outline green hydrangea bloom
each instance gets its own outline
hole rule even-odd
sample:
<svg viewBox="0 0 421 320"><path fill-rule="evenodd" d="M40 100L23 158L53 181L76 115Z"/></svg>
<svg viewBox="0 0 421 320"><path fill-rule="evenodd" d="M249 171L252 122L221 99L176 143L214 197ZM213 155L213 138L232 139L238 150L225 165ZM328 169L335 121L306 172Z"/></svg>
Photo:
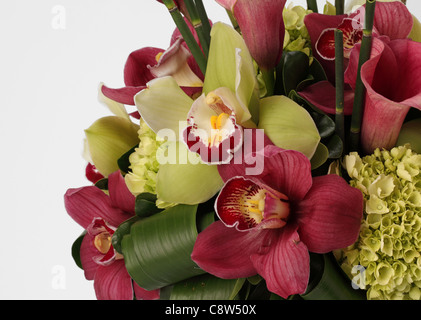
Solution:
<svg viewBox="0 0 421 320"><path fill-rule="evenodd" d="M376 149L373 154L362 158L355 152L351 153L345 157L344 165L351 179L350 185L359 189L363 192L365 203L365 209L358 241L351 246L341 251L337 257L344 271L353 279L355 275L355 267L364 267L363 283L358 284L367 291L367 299L411 299L420 300L421 294L421 156L410 149L409 145L396 147L389 151Z"/></svg>
<svg viewBox="0 0 421 320"><path fill-rule="evenodd" d="M295 51L301 51L308 55L310 59L310 65L313 60L310 37L307 29L304 23L304 17L308 14L313 12L311 10L307 10L301 6L294 6L291 4L283 10L283 17L285 25L284 52Z"/></svg>
<svg viewBox="0 0 421 320"><path fill-rule="evenodd" d="M138 131L139 138L140 140L139 145L129 157L130 167L131 171L125 175L125 181L128 188L132 194L136 196L142 193L149 193L156 194L156 178L159 168L159 163L156 156L158 150L164 141L156 136L156 135L149 127L144 120L140 119L140 128ZM156 204L160 208L170 207L173 204L166 203L158 199Z"/></svg>

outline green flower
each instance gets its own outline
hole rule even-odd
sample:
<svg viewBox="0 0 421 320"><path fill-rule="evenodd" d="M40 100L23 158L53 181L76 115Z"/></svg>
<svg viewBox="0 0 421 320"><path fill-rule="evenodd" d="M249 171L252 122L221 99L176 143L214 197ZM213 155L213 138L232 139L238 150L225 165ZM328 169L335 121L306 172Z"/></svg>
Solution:
<svg viewBox="0 0 421 320"><path fill-rule="evenodd" d="M351 153L345 157L344 165L350 178L350 185L359 189L364 193L365 208L358 241L353 245L340 251L338 258L344 271L352 278L356 275L351 272L358 266L364 267L364 284L367 290L367 299L411 299L420 300L421 294L421 156L410 149L409 145L396 147L389 151L376 149L373 154L362 158L356 153Z"/></svg>
<svg viewBox="0 0 421 320"><path fill-rule="evenodd" d="M291 4L283 10L283 17L285 25L284 52L297 51L301 51L305 53L310 59L310 64L312 63L313 59L311 48L311 43L309 34L307 29L304 23L304 17L308 14L313 12L311 10L307 10L301 6L293 6Z"/></svg>

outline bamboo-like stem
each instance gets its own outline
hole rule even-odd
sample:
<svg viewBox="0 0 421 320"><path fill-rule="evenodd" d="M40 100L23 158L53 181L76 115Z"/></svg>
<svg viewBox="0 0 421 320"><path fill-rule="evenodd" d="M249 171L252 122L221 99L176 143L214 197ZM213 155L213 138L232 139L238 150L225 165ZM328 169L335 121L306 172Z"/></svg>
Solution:
<svg viewBox="0 0 421 320"><path fill-rule="evenodd" d="M336 15L343 15L344 13L344 4L345 0L335 0Z"/></svg>
<svg viewBox="0 0 421 320"><path fill-rule="evenodd" d="M343 42L343 32L337 28L335 31L335 79L336 97L336 101L335 124L336 132L343 142L345 144L344 114L344 65Z"/></svg>
<svg viewBox="0 0 421 320"><path fill-rule="evenodd" d="M198 12L194 3L193 0L184 0L184 3L190 16L192 25L196 31L199 38L200 43L202 47L205 57L207 57L209 53L209 47L208 40L205 35L202 22L199 16Z"/></svg>
<svg viewBox="0 0 421 320"><path fill-rule="evenodd" d="M308 10L312 10L314 13L318 13L318 9L317 0L307 0L307 6Z"/></svg>
<svg viewBox="0 0 421 320"><path fill-rule="evenodd" d="M208 46L210 45L210 37L211 27L207 13L202 0L197 0L195 1L196 5L196 8L198 12L201 22L202 20L203 31L205 35Z"/></svg>
<svg viewBox="0 0 421 320"><path fill-rule="evenodd" d="M241 31L239 27L238 23L235 18L233 14L230 10L226 10L227 13L233 27L237 32L241 34Z"/></svg>
<svg viewBox="0 0 421 320"><path fill-rule="evenodd" d="M205 75L207 62L205 57L183 17L173 0L163 0L163 2L166 6L172 17L183 38L190 50L197 63L203 74Z"/></svg>
<svg viewBox="0 0 421 320"><path fill-rule="evenodd" d="M366 2L365 23L362 40L359 59L356 83L355 88L355 93L350 132L350 151L359 151L362 120L364 112L365 97L366 91L361 79L361 67L370 57L371 53L372 39L372 33L375 9L376 0L367 0Z"/></svg>

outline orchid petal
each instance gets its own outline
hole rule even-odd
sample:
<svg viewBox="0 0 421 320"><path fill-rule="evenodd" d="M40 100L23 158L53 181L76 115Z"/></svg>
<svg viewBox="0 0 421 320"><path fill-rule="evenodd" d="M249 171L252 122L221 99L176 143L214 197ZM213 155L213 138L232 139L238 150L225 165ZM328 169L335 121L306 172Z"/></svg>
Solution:
<svg viewBox="0 0 421 320"><path fill-rule="evenodd" d="M201 163L198 154L188 151L186 146L182 143L176 142L169 142L168 149L169 158L164 160L168 162L166 164L157 153L157 160L161 162L157 176L157 185L156 187L158 199L168 203L196 204L205 202L211 198L219 191L223 184L216 165L209 165Z"/></svg>
<svg viewBox="0 0 421 320"><path fill-rule="evenodd" d="M199 87L203 87L203 82L195 75L186 62L191 55L190 51L182 45L183 39L179 37L171 46L171 47L162 54L155 66L148 66L152 74L156 77L172 76L175 80L179 86Z"/></svg>
<svg viewBox="0 0 421 320"><path fill-rule="evenodd" d="M93 244L94 237L86 233L81 243L80 252L80 256L82 267L84 271L85 278L88 280L92 280L95 278L95 274L99 266L93 259L97 254L98 256L98 251Z"/></svg>
<svg viewBox="0 0 421 320"><path fill-rule="evenodd" d="M192 254L192 260L201 268L207 272L224 279L231 279L247 277L258 274L250 259L251 254L259 253L264 244L268 245L272 243L271 239L274 235L271 231L254 229L246 232L237 231L235 228L229 228L219 221L213 223L198 235Z"/></svg>
<svg viewBox="0 0 421 320"><path fill-rule="evenodd" d="M134 101L134 97L137 93L146 88L146 86L130 87L124 87L116 89L110 88L102 84L101 85L101 96L100 100L103 100L113 113L118 116L122 116L122 109L120 112L120 109L124 108L123 104L130 105L135 105ZM110 100L114 102L110 105Z"/></svg>
<svg viewBox="0 0 421 320"><path fill-rule="evenodd" d="M395 2L386 3L378 2L375 9L374 24L375 27L381 35L387 35L391 40L398 39L402 39L407 38L411 31L413 26L413 21L412 16L405 4L399 1L393 1Z"/></svg>
<svg viewBox="0 0 421 320"><path fill-rule="evenodd" d="M332 83L328 81L320 81L316 83L307 87L299 92L299 95L316 107L320 110L329 114L336 114L336 90ZM344 115L351 115L352 113L354 97L354 90L344 90Z"/></svg>
<svg viewBox="0 0 421 320"><path fill-rule="evenodd" d="M96 121L87 129L85 131L89 153L94 165L103 176L107 176L113 172L119 170L117 162L119 158L134 146L138 144L139 140L137 132L139 130L139 126L124 118L113 116L100 118Z"/></svg>
<svg viewBox="0 0 421 320"><path fill-rule="evenodd" d="M296 228L298 227L291 224L281 230L281 232L274 232L274 236L271 243L267 246L267 252L258 253L251 256L252 262L258 273L265 279L268 290L286 299L289 296L295 294L302 294L306 291L309 279L310 271L310 259L308 250L305 244L301 240Z"/></svg>
<svg viewBox="0 0 421 320"><path fill-rule="evenodd" d="M307 245L309 251L317 253L326 253L333 250L347 247L352 244L357 240L359 233L363 211L364 200L361 191L348 185L348 183L341 177L332 174L313 178L313 185L303 201L297 204L295 214L298 221L301 240Z"/></svg>
<svg viewBox="0 0 421 320"><path fill-rule="evenodd" d="M120 171L117 171L109 175L108 182L109 195L111 200L111 202L114 207L122 209L124 212L134 214L135 204L135 198L129 190L126 185L125 180Z"/></svg>
<svg viewBox="0 0 421 320"><path fill-rule="evenodd" d="M304 153L310 160L316 150L320 140L320 136L313 120L307 111L292 100L284 96L271 96L261 100L260 105L260 118L258 128L264 130L266 134L275 145L281 148L295 150Z"/></svg>
<svg viewBox="0 0 421 320"><path fill-rule="evenodd" d="M117 99L112 99L113 93L109 95L104 94L104 91L109 93L110 89L106 88L103 83L100 83L98 91L98 100L107 106L111 112L115 115L126 119L129 120L130 118L123 104L116 101L120 101L121 96L118 96Z"/></svg>
<svg viewBox="0 0 421 320"><path fill-rule="evenodd" d="M164 77L162 78L158 78L148 83L148 88L138 93L135 97L135 103L143 119L154 132L157 133L162 129L166 130L170 130L175 133L178 140L180 121L185 122L187 114L189 111L193 101L189 96L187 96L172 77Z"/></svg>
<svg viewBox="0 0 421 320"><path fill-rule="evenodd" d="M137 300L156 300L160 298L160 290L158 289L149 291L142 288L133 281L133 289Z"/></svg>
<svg viewBox="0 0 421 320"><path fill-rule="evenodd" d="M157 63L156 56L164 51L163 49L151 47L146 47L135 51L130 54L126 62L124 69L124 79L125 85L131 87L146 86L147 83L155 78L150 71L147 66L150 65L154 65Z"/></svg>
<svg viewBox="0 0 421 320"><path fill-rule="evenodd" d="M102 218L111 225L116 227L122 222L129 217L120 209L112 206L110 197L107 195L100 189L94 186L89 186L85 187L73 189L68 189L64 197L66 211L73 219L85 229L91 224L94 218Z"/></svg>
<svg viewBox="0 0 421 320"><path fill-rule="evenodd" d="M96 294L97 300L133 300L132 280L125 267L123 259L119 261L115 261L111 264L107 266L99 266L95 275L94 283L94 287Z"/></svg>

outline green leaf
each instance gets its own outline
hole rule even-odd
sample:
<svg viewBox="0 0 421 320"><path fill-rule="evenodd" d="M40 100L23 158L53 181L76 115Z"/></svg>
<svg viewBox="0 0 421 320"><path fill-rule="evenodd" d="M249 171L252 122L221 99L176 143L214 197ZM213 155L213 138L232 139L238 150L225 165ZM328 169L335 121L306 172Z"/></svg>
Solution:
<svg viewBox="0 0 421 320"><path fill-rule="evenodd" d="M197 275L205 273L191 259L192 250L198 234L196 222L196 217L197 205L192 206L186 205L178 205L146 218L140 220L131 225L130 234L125 235L121 243L122 249L125 260L126 268L132 278L138 285L147 290L152 290L170 285Z"/></svg>
<svg viewBox="0 0 421 320"><path fill-rule="evenodd" d="M131 164L130 163L129 158L132 153L136 151L135 150L138 146L138 144L137 144L133 147L119 158L117 161L118 166L122 172L127 173L131 170L129 168Z"/></svg>
<svg viewBox="0 0 421 320"><path fill-rule="evenodd" d="M336 134L335 134L329 138L326 144L326 146L329 152L328 158L333 159L337 159L341 157L343 152L343 142L341 138Z"/></svg>
<svg viewBox="0 0 421 320"><path fill-rule="evenodd" d="M108 178L104 178L99 180L95 183L95 186L102 190L108 190Z"/></svg>
<svg viewBox="0 0 421 320"><path fill-rule="evenodd" d="M339 266L331 252L327 254L321 255L311 254L310 263L310 281L306 292L300 296L305 300L365 300L365 291L353 289L351 280L348 278Z"/></svg>
<svg viewBox="0 0 421 320"><path fill-rule="evenodd" d="M292 51L286 53L284 57L282 77L283 79L284 91L288 97L290 90L296 90L297 86L307 77L309 68L309 57L304 53L300 51Z"/></svg>
<svg viewBox="0 0 421 320"><path fill-rule="evenodd" d="M245 278L239 279L221 279L209 274L204 274L178 283L174 286L169 300L232 300L235 298L245 282Z"/></svg>
<svg viewBox="0 0 421 320"><path fill-rule="evenodd" d="M72 256L76 264L79 268L83 269L80 257L80 248L84 237L86 233L86 229L74 242L71 248Z"/></svg>
<svg viewBox="0 0 421 320"><path fill-rule="evenodd" d="M158 208L156 205L157 196L153 194L149 193L142 193L137 196L136 195L135 208L135 214L140 217L147 217L162 211L162 209Z"/></svg>
<svg viewBox="0 0 421 320"><path fill-rule="evenodd" d="M116 230L113 235L111 240L113 248L119 253L122 254L121 242L125 235L129 234L130 233L130 229L133 223L137 222L140 218L141 217L135 216L121 223Z"/></svg>

